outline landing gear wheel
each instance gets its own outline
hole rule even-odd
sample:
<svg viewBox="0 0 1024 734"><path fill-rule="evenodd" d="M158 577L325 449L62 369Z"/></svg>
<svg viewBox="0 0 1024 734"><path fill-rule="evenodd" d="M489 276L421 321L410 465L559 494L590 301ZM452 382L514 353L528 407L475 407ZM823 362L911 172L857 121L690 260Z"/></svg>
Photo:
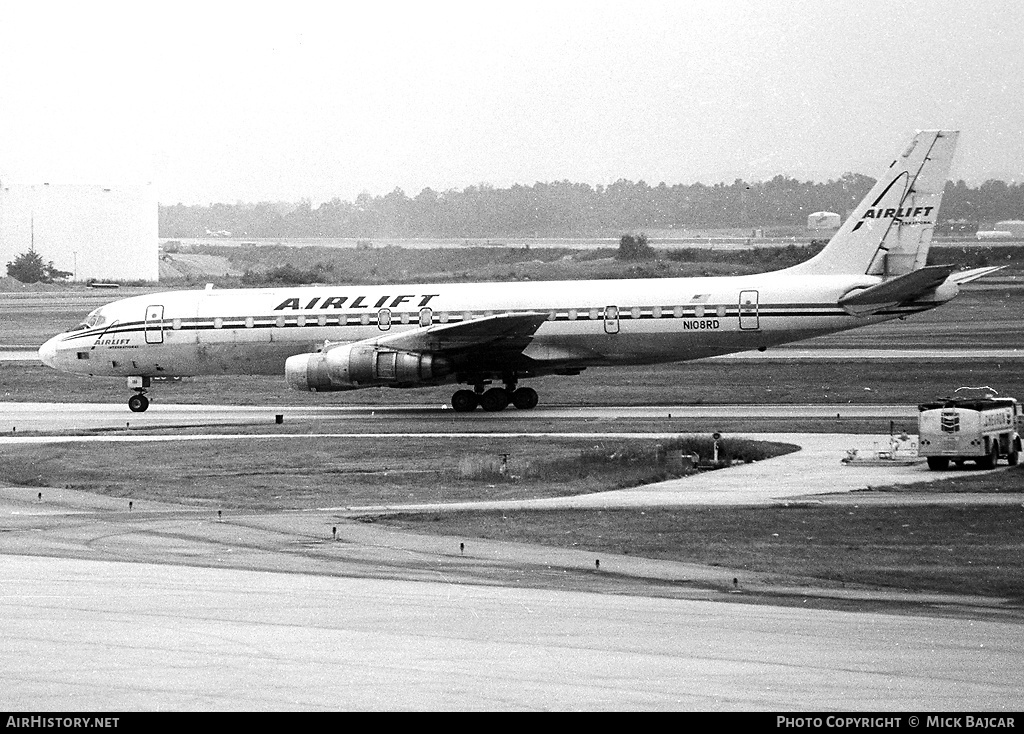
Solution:
<svg viewBox="0 0 1024 734"><path fill-rule="evenodd" d="M480 399L480 405L485 411L492 412L497 412L505 409L510 404L510 397L508 392L503 388L492 388L484 392Z"/></svg>
<svg viewBox="0 0 1024 734"><path fill-rule="evenodd" d="M149 406L149 400L144 394L137 394L130 397L128 401L128 406L131 411L137 413L146 411Z"/></svg>
<svg viewBox="0 0 1024 734"><path fill-rule="evenodd" d="M515 390L512 394L512 403L517 409L524 410L528 410L534 408L538 404L539 398L538 394L533 388L523 387Z"/></svg>
<svg viewBox="0 0 1024 734"><path fill-rule="evenodd" d="M472 412L478 406L478 397L472 390L458 390L453 395L451 401L453 409L457 412Z"/></svg>

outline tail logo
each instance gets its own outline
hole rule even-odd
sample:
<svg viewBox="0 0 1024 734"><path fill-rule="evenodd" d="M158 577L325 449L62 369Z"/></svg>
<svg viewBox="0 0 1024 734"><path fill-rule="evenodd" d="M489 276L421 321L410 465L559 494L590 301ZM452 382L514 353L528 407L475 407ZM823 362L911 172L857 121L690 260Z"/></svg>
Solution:
<svg viewBox="0 0 1024 734"><path fill-rule="evenodd" d="M861 219L855 226L852 231L857 231L864 223L866 219L895 219L898 226L924 225L933 224L932 220L926 219L936 207L930 206L924 207L890 208L872 208L867 210ZM923 219L916 219L916 217L926 217Z"/></svg>
<svg viewBox="0 0 1024 734"><path fill-rule="evenodd" d="M929 206L925 207L889 208L882 208L868 209L861 219L874 218L897 218L901 219L921 216L928 217L935 207Z"/></svg>
<svg viewBox="0 0 1024 734"><path fill-rule="evenodd" d="M933 224L928 218L936 206L880 207L876 205L884 199L890 190L904 177L906 173L901 173L886 187L869 208L867 208L861 218L854 227L852 231L856 231L862 227L867 219L894 219L899 226L920 225ZM921 216L924 219L916 219Z"/></svg>

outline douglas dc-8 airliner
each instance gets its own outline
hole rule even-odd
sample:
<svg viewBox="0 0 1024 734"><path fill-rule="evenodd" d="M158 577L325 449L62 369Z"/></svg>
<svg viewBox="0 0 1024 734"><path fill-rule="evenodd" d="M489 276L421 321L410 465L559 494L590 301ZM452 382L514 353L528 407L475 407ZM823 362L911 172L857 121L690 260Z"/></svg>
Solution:
<svg viewBox="0 0 1024 734"><path fill-rule="evenodd" d="M529 409L537 405L539 394L519 381L544 375L575 375L590 367L627 368L632 365L685 361L772 346L915 314L954 299L961 285L998 269L993 267L953 273L953 266L925 264L958 131L920 131L891 164L822 251L801 264L779 271L746 276L552 282L301 287L167 292L126 298L94 310L79 327L53 337L39 349L41 361L55 369L90 375L127 377L131 411L145 411L150 403L145 393L154 377L283 374L293 389L323 392L378 386L409 388L452 382L472 387L455 391L450 402L455 411Z"/></svg>

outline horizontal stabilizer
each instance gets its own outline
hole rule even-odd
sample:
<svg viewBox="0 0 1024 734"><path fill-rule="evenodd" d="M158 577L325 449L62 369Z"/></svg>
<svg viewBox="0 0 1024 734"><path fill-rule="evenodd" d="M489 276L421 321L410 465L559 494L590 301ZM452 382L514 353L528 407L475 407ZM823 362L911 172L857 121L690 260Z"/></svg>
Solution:
<svg viewBox="0 0 1024 734"><path fill-rule="evenodd" d="M954 265L938 265L925 267L901 276L887 280L870 287L849 293L839 299L838 304L853 315L862 315L874 313L888 307L914 299L928 291L933 289L945 282L952 272Z"/></svg>
<svg viewBox="0 0 1024 734"><path fill-rule="evenodd" d="M997 271L1005 268L1007 266L989 266L965 271L953 274L949 279L958 285L971 282L986 276Z"/></svg>

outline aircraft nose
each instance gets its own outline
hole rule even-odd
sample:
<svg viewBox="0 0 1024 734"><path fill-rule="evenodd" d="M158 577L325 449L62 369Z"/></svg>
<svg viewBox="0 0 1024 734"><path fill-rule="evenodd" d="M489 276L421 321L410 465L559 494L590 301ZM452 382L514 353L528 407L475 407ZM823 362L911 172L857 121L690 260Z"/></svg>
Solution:
<svg viewBox="0 0 1024 734"><path fill-rule="evenodd" d="M60 336L56 336L47 341L39 348L38 353L39 357L43 364L52 368L57 368L56 362L57 354L57 344Z"/></svg>

